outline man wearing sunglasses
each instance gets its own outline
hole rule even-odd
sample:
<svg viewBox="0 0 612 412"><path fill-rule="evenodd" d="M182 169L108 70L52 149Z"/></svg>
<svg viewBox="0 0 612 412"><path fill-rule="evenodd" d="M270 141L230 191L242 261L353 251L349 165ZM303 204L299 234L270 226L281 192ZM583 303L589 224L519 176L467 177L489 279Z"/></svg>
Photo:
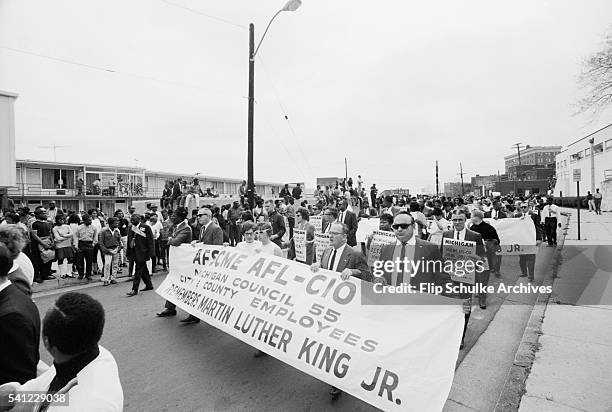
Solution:
<svg viewBox="0 0 612 412"><path fill-rule="evenodd" d="M199 239L191 242L192 247L198 244L213 245L223 245L223 231L219 226L212 221L212 212L208 207L203 207L198 210L197 215L198 223L200 227ZM199 323L200 319L190 314L179 322L189 324Z"/></svg>
<svg viewBox="0 0 612 412"><path fill-rule="evenodd" d="M396 237L396 243L382 246L379 260L383 262L390 261L395 262L392 271L388 271L385 264L380 265L384 272L380 278L384 285L398 286L405 282L419 290L421 284L428 283L434 284L440 280L441 274L435 271L440 265L427 264L426 262L441 260L440 249L434 244L422 239L416 235L418 231L415 219L408 211L401 211L393 219L392 228ZM414 262L415 266L411 264L406 262Z"/></svg>
<svg viewBox="0 0 612 412"><path fill-rule="evenodd" d="M467 213L464 209L454 209L452 217L453 229L452 229L443 233L443 239L446 238L465 241L472 241L476 243L476 254L482 259L484 259L486 255L484 244L480 234L471 230L466 227ZM464 327L460 349L463 349L465 334L471 313L472 299L472 293L464 293L453 296L460 299L464 299L464 306L465 320ZM441 245L442 256L443 254L443 245ZM458 282L452 282L455 284Z"/></svg>

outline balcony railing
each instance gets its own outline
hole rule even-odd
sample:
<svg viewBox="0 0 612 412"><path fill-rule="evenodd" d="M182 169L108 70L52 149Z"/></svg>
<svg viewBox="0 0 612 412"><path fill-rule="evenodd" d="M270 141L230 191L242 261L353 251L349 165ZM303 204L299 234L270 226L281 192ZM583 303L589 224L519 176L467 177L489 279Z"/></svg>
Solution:
<svg viewBox="0 0 612 412"><path fill-rule="evenodd" d="M125 198L150 198L157 199L162 198L164 187L144 187L139 184L128 184L120 183L114 186L108 185L91 185L81 188L43 188L41 184L18 183L16 188L8 188L8 196L18 198L23 196L28 197L77 197L90 198L94 197ZM238 193L224 193L220 191L217 193L222 197L238 197ZM272 196L270 191L257 192L261 196Z"/></svg>

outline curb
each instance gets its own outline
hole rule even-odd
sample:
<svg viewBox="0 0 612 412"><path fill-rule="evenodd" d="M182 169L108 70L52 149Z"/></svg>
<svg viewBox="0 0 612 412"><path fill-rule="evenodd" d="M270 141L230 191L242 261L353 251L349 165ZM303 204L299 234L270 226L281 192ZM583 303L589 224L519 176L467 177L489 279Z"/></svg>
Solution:
<svg viewBox="0 0 612 412"><path fill-rule="evenodd" d="M103 286L103 282L100 282L100 276L96 275L91 281L83 280L79 280L75 278L70 278L64 279L58 278L55 280L46 281L41 284L36 284L32 291L32 298L48 296L59 293L64 290L68 291L73 290L79 290L94 287ZM129 277L125 274L115 278L118 284L121 284L131 282L133 278ZM161 270L150 276L154 278L160 275L165 276L168 272ZM50 285L47 287L40 285Z"/></svg>
<svg viewBox="0 0 612 412"><path fill-rule="evenodd" d="M526 381L529 375L537 353L540 347L539 340L545 315L552 293L547 293L538 295L524 333L514 358L513 364L509 371L501 393L493 411L517 411L523 396L526 392ZM562 263L561 255L570 221L570 216L564 226L564 236L558 243L552 263L552 276L543 281L542 286L553 286L554 282L557 277L558 271Z"/></svg>

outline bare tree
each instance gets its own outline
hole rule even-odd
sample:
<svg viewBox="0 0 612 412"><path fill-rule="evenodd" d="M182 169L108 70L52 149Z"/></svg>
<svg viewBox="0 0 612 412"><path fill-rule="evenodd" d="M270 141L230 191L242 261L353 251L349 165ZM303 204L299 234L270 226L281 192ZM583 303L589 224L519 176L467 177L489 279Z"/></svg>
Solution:
<svg viewBox="0 0 612 412"><path fill-rule="evenodd" d="M612 34L609 34L605 37L603 49L595 53L586 59L584 63L584 68L578 79L578 83L580 87L584 92L584 97L577 102L578 113L591 112L594 116L606 109L612 102Z"/></svg>

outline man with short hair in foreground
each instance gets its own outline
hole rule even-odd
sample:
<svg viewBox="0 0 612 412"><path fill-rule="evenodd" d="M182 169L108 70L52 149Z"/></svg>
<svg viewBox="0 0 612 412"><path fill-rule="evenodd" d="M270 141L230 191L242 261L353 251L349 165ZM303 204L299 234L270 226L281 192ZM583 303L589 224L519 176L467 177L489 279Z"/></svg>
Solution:
<svg viewBox="0 0 612 412"><path fill-rule="evenodd" d="M31 410L51 412L94 411L118 412L123 410L123 392L115 359L109 351L98 344L103 332L105 320L104 309L100 303L88 295L74 292L68 292L59 297L55 304L47 313L43 321L43 329L42 334L45 347L53 357L53 365L39 377L29 380L23 385L13 382L0 386L0 410L13 406L26 407ZM48 396L36 404L9 403L9 399L16 394L34 391L46 392Z"/></svg>

